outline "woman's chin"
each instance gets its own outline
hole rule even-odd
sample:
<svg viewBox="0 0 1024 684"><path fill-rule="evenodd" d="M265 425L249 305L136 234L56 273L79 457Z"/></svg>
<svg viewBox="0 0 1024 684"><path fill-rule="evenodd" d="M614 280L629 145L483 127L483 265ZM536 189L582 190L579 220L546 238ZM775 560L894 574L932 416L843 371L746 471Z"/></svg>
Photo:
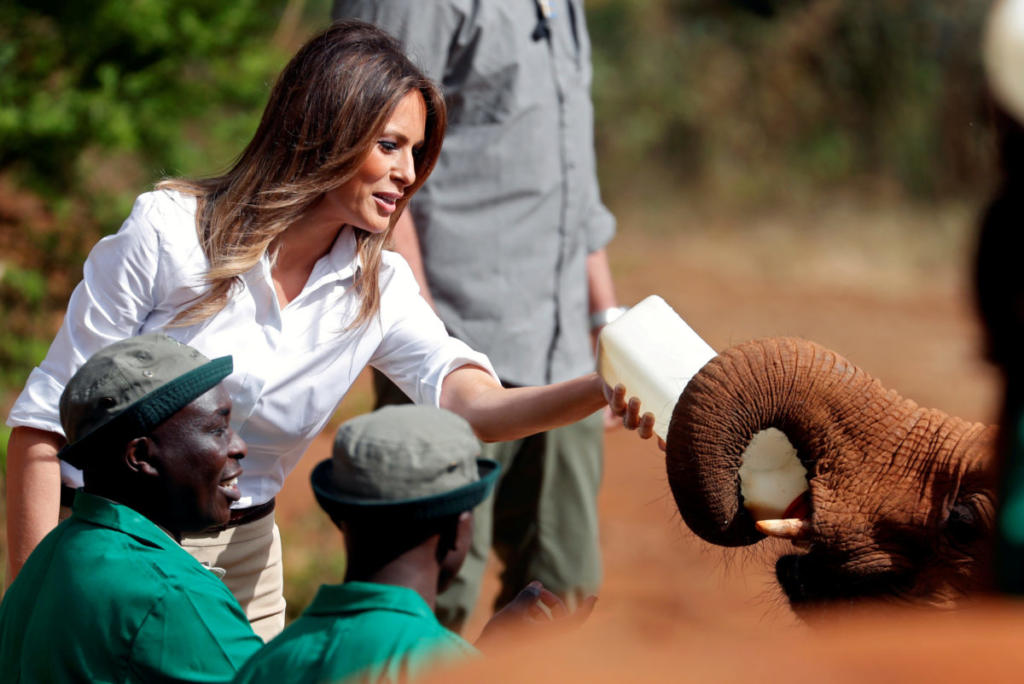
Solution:
<svg viewBox="0 0 1024 684"><path fill-rule="evenodd" d="M353 226L357 229L372 235L379 235L387 232L390 227L390 222L371 222L363 221L359 225Z"/></svg>

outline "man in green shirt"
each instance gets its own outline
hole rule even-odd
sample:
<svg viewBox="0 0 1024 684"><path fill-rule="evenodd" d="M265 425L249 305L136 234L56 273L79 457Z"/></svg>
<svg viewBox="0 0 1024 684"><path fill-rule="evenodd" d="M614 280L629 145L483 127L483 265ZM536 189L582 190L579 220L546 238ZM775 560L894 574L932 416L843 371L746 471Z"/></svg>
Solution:
<svg viewBox="0 0 1024 684"><path fill-rule="evenodd" d="M344 584L322 586L307 611L245 665L235 680L236 684L263 682L403 682L442 662L475 656L479 651L456 634L444 628L434 616L435 598L454 578L466 556L472 537L472 510L488 493L499 473L497 462L477 458L481 448L467 422L453 413L432 407L406 405L386 407L345 422L337 433L332 458L319 463L310 478L318 502L344 534L348 563ZM487 643L506 626L567 614L561 600L535 582L489 622L477 644Z"/></svg>
<svg viewBox="0 0 1024 684"><path fill-rule="evenodd" d="M219 382L233 370L230 356L209 361L195 350L161 334L149 334L112 344L91 357L70 380L61 398L61 418L68 442L58 456L84 471L84 488L76 493L71 517L56 527L36 548L0 603L0 668L5 682L153 682L229 682L238 668L262 645L229 590L210 569L203 567L176 543L181 534L228 522L246 445L229 427L231 400Z"/></svg>

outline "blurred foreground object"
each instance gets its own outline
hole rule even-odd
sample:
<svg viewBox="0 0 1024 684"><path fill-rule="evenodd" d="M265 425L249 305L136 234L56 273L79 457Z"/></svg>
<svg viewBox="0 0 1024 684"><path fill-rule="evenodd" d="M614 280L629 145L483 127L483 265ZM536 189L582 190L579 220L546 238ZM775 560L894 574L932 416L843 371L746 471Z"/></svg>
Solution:
<svg viewBox="0 0 1024 684"><path fill-rule="evenodd" d="M993 7L987 22L983 48L983 56L989 87L1000 105L1019 120L1024 119L1024 0L999 0Z"/></svg>
<svg viewBox="0 0 1024 684"><path fill-rule="evenodd" d="M999 590L1010 594L1024 594L1024 390L1022 386L1024 371L1020 357L1021 344L1024 339L1024 289L1020 277L1019 260L1022 244L1021 225L1024 220L1021 187L1024 183L1024 127L1024 3L1019 0L1002 0L994 5L989 15L983 48L987 80L995 104L1000 136L999 149L1002 177L983 217L976 261L977 302L987 329L988 356L1004 372L1005 394L1001 420L1004 430L1000 446L1000 506L997 519L996 582Z"/></svg>
<svg viewBox="0 0 1024 684"><path fill-rule="evenodd" d="M508 645L505 651L426 678L430 684L486 683L497 684L584 682L591 684L667 682L755 682L857 684L865 682L1017 682L1024 663L1024 650L1019 648L1019 627L1024 617L1021 607L985 603L954 614L920 613L895 610L852 612L814 630L755 626L711 630L706 619L688 614L685 619L647 616L642 629L612 621L590 622L584 629L555 639ZM524 647L529 647L530 657L523 658Z"/></svg>

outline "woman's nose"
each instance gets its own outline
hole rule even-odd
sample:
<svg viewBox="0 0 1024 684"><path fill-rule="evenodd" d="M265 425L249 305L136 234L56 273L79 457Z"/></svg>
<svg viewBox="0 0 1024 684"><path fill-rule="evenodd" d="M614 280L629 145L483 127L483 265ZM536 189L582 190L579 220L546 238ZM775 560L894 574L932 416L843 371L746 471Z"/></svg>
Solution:
<svg viewBox="0 0 1024 684"><path fill-rule="evenodd" d="M416 177L414 153L410 150L401 155L401 159L395 166L393 178L404 186L409 186L414 182Z"/></svg>

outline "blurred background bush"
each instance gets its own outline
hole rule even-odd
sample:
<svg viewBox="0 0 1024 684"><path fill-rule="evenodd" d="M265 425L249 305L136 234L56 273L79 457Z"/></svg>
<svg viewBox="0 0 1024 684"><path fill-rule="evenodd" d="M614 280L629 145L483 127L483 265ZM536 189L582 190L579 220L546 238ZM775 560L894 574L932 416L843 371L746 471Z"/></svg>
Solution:
<svg viewBox="0 0 1024 684"><path fill-rule="evenodd" d="M992 138L977 51L986 3L916 0L867 3L832 0L589 0L587 7L593 50L598 155L604 197L621 219L622 230L674 230L697 234L721 228L722 221L701 221L700 216L756 217L767 212L783 213L800 231L814 223L805 217L835 202L845 206L956 207L956 223L970 232L970 210L982 201L992 173ZM210 175L225 169L251 136L275 74L300 43L329 20L330 0L93 0L7 0L0 4L0 329L0 406L5 413L31 367L39 362L58 326L68 295L81 276L82 259L99 237L118 228L135 196L166 175ZM929 213L915 224L922 240L946 239ZM0 460L7 434L0 431Z"/></svg>
<svg viewBox="0 0 1024 684"><path fill-rule="evenodd" d="M41 360L58 325L70 291L80 278L83 258L99 237L115 230L129 211L134 197L164 175L215 173L227 166L255 129L271 81L294 46L327 18L328 7L276 0L236 0L226 3L203 0L99 0L92 2L65 2L61 0L17 0L0 3L0 321L0 407L6 408L31 367Z"/></svg>
<svg viewBox="0 0 1024 684"><path fill-rule="evenodd" d="M970 195L988 183L989 143L978 50L980 32L987 3L940 0L898 0L880 3L843 2L839 0L736 0L602 0L587 4L594 50L598 140L606 191L631 184L629 178L692 191L729 202L752 203L775 202L796 194L819 193L856 184L868 189L883 187L915 199Z"/></svg>

